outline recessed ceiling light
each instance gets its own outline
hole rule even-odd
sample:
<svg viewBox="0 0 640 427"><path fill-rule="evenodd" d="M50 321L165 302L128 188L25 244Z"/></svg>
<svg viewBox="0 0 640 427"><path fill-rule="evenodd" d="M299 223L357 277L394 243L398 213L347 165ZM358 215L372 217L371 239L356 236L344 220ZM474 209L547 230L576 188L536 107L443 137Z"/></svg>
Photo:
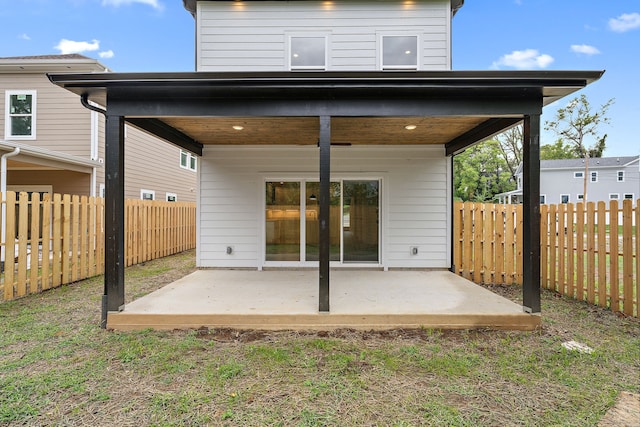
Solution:
<svg viewBox="0 0 640 427"><path fill-rule="evenodd" d="M406 125L405 128L407 130L413 130L417 128L417 126L415 125Z"/></svg>
<svg viewBox="0 0 640 427"><path fill-rule="evenodd" d="M244 127L240 125L234 125L233 128L234 130L238 130L239 131L244 129Z"/></svg>
<svg viewBox="0 0 640 427"><path fill-rule="evenodd" d="M406 54L408 55L412 53L411 52L410 50L406 50L405 53Z"/></svg>

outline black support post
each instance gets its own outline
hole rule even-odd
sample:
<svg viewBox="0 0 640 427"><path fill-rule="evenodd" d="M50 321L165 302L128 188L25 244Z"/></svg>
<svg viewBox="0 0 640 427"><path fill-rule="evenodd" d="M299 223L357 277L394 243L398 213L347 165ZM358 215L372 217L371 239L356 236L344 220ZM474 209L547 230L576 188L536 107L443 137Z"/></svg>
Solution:
<svg viewBox="0 0 640 427"><path fill-rule="evenodd" d="M525 116L523 134L524 138L523 145L523 223L524 227L523 242L523 306L525 311L531 313L540 313L541 309L540 294L540 114Z"/></svg>
<svg viewBox="0 0 640 427"><path fill-rule="evenodd" d="M330 284L329 285L330 265L330 227L329 223L330 217L330 160L331 118L328 116L320 116L320 122L319 143L320 155L319 168L320 172L319 217L319 312L330 312L329 296Z"/></svg>
<svg viewBox="0 0 640 427"><path fill-rule="evenodd" d="M105 260L104 293L102 301L102 312L101 327L106 328L107 315L108 311L121 311L124 305L124 219L124 117L106 114L105 143Z"/></svg>

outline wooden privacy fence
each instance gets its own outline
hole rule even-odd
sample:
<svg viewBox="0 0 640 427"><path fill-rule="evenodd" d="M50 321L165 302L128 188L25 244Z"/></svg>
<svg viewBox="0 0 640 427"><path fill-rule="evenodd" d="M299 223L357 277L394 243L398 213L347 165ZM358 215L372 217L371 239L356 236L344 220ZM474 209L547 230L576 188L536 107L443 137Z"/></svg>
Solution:
<svg viewBox="0 0 640 427"><path fill-rule="evenodd" d="M104 202L102 198L54 194L22 193L7 192L2 199L2 216L0 220L5 238L0 243L2 263L0 278L0 295L6 301L104 273ZM194 203L125 200L125 262L126 266L177 253L195 247L195 228L196 208Z"/></svg>
<svg viewBox="0 0 640 427"><path fill-rule="evenodd" d="M640 269L640 217L639 200L634 204L632 200L624 200L621 209L618 201L613 200L607 208L606 202L551 205L541 205L541 286L567 296L639 318L638 297L640 290L638 276ZM457 273L477 283L508 284L522 284L522 238L523 234L522 205L501 205L477 203L454 203L454 268Z"/></svg>

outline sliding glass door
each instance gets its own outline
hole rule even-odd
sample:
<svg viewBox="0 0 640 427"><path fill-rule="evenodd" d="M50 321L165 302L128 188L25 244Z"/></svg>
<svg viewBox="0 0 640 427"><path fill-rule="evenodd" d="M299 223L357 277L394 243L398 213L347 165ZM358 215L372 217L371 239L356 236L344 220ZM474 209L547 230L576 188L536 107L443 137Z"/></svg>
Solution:
<svg viewBox="0 0 640 427"><path fill-rule="evenodd" d="M375 180L367 181L343 181L343 222L342 226L343 250L343 262L379 262L379 181Z"/></svg>
<svg viewBox="0 0 640 427"><path fill-rule="evenodd" d="M319 183L312 181L274 181L265 182L265 260L275 262L317 262L319 258ZM329 215L330 227L330 261L348 263L379 263L379 180L344 180L339 182L331 182L330 187Z"/></svg>

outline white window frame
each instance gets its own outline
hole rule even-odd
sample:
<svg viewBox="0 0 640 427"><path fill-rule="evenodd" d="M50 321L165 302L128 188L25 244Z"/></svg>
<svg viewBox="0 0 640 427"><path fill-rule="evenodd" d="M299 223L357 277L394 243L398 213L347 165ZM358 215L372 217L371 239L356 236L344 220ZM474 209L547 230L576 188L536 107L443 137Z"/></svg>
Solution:
<svg viewBox="0 0 640 427"><path fill-rule="evenodd" d="M330 38L328 33L316 32L310 32L302 33L296 32L296 33L287 33L286 58L287 68L289 71L312 70L317 70L321 71L329 69L329 49L330 43L329 38ZM324 66L296 66L292 65L291 57L292 55L292 39L297 38L324 38Z"/></svg>
<svg viewBox="0 0 640 427"><path fill-rule="evenodd" d="M589 177L590 182L594 183L598 182L598 171L591 171L590 174L590 179Z"/></svg>
<svg viewBox="0 0 640 427"><path fill-rule="evenodd" d="M178 201L178 197L176 193L165 192L165 201L172 202L176 202ZM173 198L173 200L170 200L170 198Z"/></svg>
<svg viewBox="0 0 640 427"><path fill-rule="evenodd" d="M635 200L634 194L632 193L624 193L623 196L623 200ZM628 197L629 196L631 197Z"/></svg>
<svg viewBox="0 0 640 427"><path fill-rule="evenodd" d="M37 102L37 90L6 90L5 95L5 140L36 140L36 128L37 116L36 112ZM32 95L31 115L31 135L12 135L11 117L10 110L10 98L14 95Z"/></svg>
<svg viewBox="0 0 640 427"><path fill-rule="evenodd" d="M579 202L583 202L584 200L584 194L577 194L576 199Z"/></svg>
<svg viewBox="0 0 640 427"><path fill-rule="evenodd" d="M156 200L155 197L155 191L153 190L141 189L140 192L140 196L141 200ZM148 194L150 194L152 198L150 199L145 199L144 197L145 193Z"/></svg>
<svg viewBox="0 0 640 427"><path fill-rule="evenodd" d="M546 204L546 194L540 194L540 204Z"/></svg>
<svg viewBox="0 0 640 427"><path fill-rule="evenodd" d="M609 200L619 200L620 196L619 193L609 193Z"/></svg>
<svg viewBox="0 0 640 427"><path fill-rule="evenodd" d="M411 71L416 70L420 70L420 52L422 51L421 46L421 36L417 33L397 33L382 33L378 35L378 65L380 70L406 70ZM383 49L385 37L416 37L416 51L415 56L416 62L416 66L404 65L384 65L384 53Z"/></svg>
<svg viewBox="0 0 640 427"><path fill-rule="evenodd" d="M182 169L186 169L195 172L197 171L197 156L185 150L180 150L179 164ZM185 156L186 160L186 164L183 164L183 155ZM192 164L193 162L193 166L192 168Z"/></svg>
<svg viewBox="0 0 640 427"><path fill-rule="evenodd" d="M616 181L619 182L624 182L625 180L625 171L623 170L618 170L616 174Z"/></svg>
<svg viewBox="0 0 640 427"><path fill-rule="evenodd" d="M580 171L576 171L575 173L574 171L574 178L583 178L584 176L584 172Z"/></svg>
<svg viewBox="0 0 640 427"><path fill-rule="evenodd" d="M561 194L560 197L560 202L561 204L565 204L570 203L570 195L568 194ZM567 201L565 202L563 202L563 197L565 197L566 195Z"/></svg>

